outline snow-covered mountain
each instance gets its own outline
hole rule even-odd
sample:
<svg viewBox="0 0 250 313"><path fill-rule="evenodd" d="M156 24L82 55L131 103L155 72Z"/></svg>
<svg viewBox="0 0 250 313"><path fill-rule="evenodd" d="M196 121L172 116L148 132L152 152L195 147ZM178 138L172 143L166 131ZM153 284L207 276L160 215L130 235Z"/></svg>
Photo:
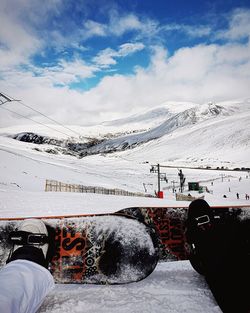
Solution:
<svg viewBox="0 0 250 313"><path fill-rule="evenodd" d="M146 110L136 114L134 114L124 118L104 122L102 125L112 127L127 128L137 130L145 128L152 128L158 126L158 125L174 115L191 108L196 106L197 104L190 102L164 102L159 106L155 108L150 110Z"/></svg>
<svg viewBox="0 0 250 313"><path fill-rule="evenodd" d="M168 111L162 110L165 116L165 120L157 126L152 128L147 131L136 134L132 134L125 136L109 140L106 140L92 147L86 151L87 154L96 153L119 151L129 149L155 139L161 138L169 134L174 134L175 130L178 130L184 127L192 127L192 126L213 118L220 116L228 116L229 114L228 110L221 106L216 105L212 104L206 104L204 105L198 105L192 108L188 109L176 114L172 114ZM143 116L147 118L145 122L146 124L149 114ZM140 115L137 120L141 121L142 117ZM155 111L151 111L154 118Z"/></svg>
<svg viewBox="0 0 250 313"><path fill-rule="evenodd" d="M45 130L37 132L35 127L27 129L23 126L21 132L14 128L1 130L2 134L18 140L32 143L31 148L39 151L43 151L55 154L70 154L79 157L84 157L89 155L122 152L126 156L143 161L174 163L193 163L204 166L240 166L249 167L250 137L250 100L214 104L210 103L201 105L190 103L181 104L167 103L162 107L121 119L107 122L95 127L76 128L78 133L82 134L83 138L56 138L46 134Z"/></svg>

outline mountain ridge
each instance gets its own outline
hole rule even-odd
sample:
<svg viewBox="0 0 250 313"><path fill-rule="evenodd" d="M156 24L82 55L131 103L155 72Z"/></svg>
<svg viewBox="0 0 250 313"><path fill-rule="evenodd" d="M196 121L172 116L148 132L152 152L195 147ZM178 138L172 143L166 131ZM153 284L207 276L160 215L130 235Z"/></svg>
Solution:
<svg viewBox="0 0 250 313"><path fill-rule="evenodd" d="M212 155L213 153L223 155L222 150L229 155L233 153L240 155L242 150L244 155L249 152L250 144L249 124L250 118L250 100L239 102L230 102L218 104L210 103L200 105L190 104L188 109L181 111L178 107L175 113L166 107L154 109L139 115L133 115L129 118L122 119L123 123L119 123L119 120L111 121L105 126L97 127L96 133L102 131L98 136L93 136L88 141L75 138L64 140L60 140L47 136L42 136L35 133L29 133L24 131L23 134L17 133L8 134L13 138L24 141L33 143L32 149L57 154L70 154L81 158L87 156L95 154L120 153L127 153L132 157L141 159L140 154L150 159L156 159L154 153L146 151L149 147L153 151L154 149L158 151L157 156L167 162L174 158L186 157L190 158L191 151L195 152L199 155ZM139 120L139 126L146 128L142 132L138 127L134 129L132 125L136 124ZM153 120L152 125L157 125L150 128L146 129L149 125L148 121L151 115ZM164 152L166 146L170 152L168 158L164 157ZM40 142L36 142L37 138L41 138ZM47 148L41 148L44 143ZM233 151L236 146L239 151ZM87 132L82 135L88 136ZM109 136L104 135L109 132ZM82 130L86 132L87 128ZM163 116L159 116L162 112ZM188 141L189 145L185 145ZM123 126L127 123L126 127Z"/></svg>

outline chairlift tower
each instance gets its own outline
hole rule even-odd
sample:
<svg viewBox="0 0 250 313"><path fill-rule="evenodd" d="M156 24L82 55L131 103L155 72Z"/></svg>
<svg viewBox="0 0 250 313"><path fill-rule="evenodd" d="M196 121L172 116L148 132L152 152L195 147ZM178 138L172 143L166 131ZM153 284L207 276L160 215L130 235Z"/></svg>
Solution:
<svg viewBox="0 0 250 313"><path fill-rule="evenodd" d="M157 173L158 190L157 195L159 197L161 190L161 181L166 181L167 184L168 181L166 175L166 173L161 173L160 171L160 167L164 167L165 166L161 166L159 163L156 165L152 165L150 169L150 173Z"/></svg>

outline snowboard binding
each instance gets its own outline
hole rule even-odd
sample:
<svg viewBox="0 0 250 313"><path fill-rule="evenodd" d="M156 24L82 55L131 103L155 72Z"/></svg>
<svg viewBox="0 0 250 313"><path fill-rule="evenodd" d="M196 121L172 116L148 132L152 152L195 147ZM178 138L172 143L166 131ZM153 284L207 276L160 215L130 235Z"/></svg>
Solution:
<svg viewBox="0 0 250 313"><path fill-rule="evenodd" d="M7 259L6 263L19 259L22 259L34 262L48 269L48 264L51 258L52 253L50 244L51 240L51 234L44 223L40 220L36 219L28 219L21 223L18 230L12 231L9 235L8 241L12 246L12 248Z"/></svg>
<svg viewBox="0 0 250 313"><path fill-rule="evenodd" d="M9 241L10 242L14 245L43 245L49 242L48 236L45 234L38 233L34 233L23 231L18 231L18 230L10 233L9 238L8 237Z"/></svg>

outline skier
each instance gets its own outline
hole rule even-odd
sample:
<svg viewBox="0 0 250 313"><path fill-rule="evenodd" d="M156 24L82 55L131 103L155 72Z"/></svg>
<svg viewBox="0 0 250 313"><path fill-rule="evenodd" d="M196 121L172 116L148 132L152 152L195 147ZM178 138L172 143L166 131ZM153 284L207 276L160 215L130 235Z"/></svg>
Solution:
<svg viewBox="0 0 250 313"><path fill-rule="evenodd" d="M250 312L250 306L249 291L248 287L250 279L250 220L239 220L236 215L236 211L231 211L223 209L212 210L206 201L201 199L197 199L190 204L188 212L186 235L191 247L191 251L190 261L195 270L204 276L218 304L224 313L245 313Z"/></svg>
<svg viewBox="0 0 250 313"><path fill-rule="evenodd" d="M7 261L7 265L0 270L0 279L1 283L0 290L0 312L9 313L31 313L36 312L41 305L48 292L52 290L54 286L54 281L52 276L48 270L48 232L46 226L41 220L35 219L27 219L20 225L20 229L13 236L12 240L16 243L13 248Z"/></svg>

